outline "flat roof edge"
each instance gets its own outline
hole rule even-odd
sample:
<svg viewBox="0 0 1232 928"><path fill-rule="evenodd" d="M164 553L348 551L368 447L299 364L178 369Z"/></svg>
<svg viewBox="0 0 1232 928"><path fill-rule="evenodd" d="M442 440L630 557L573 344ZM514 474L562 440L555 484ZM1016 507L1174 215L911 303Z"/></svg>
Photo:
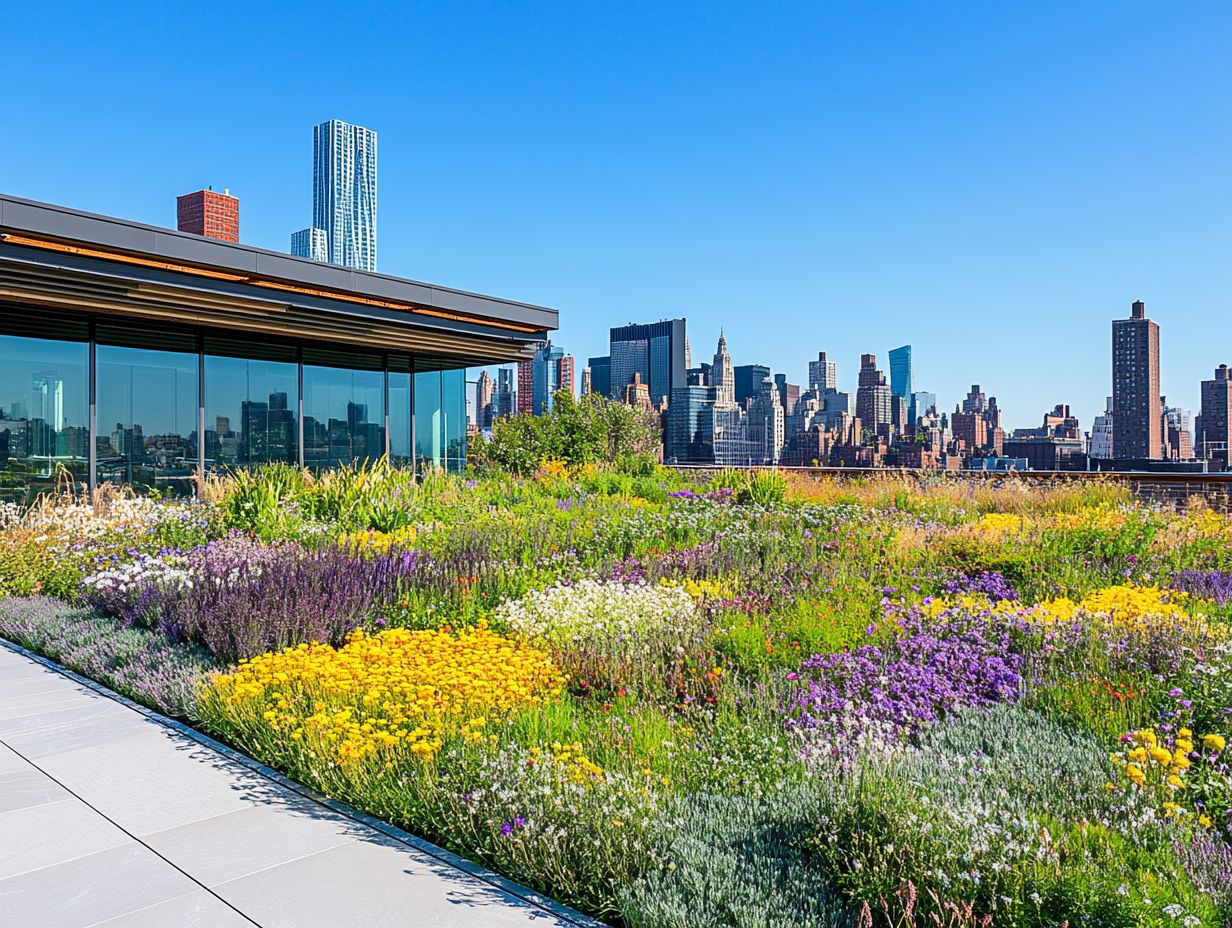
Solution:
<svg viewBox="0 0 1232 928"><path fill-rule="evenodd" d="M558 329L559 313L555 309L372 272L361 271L242 244L225 242L174 230L7 195L0 193L0 229L35 234L165 261L175 261L241 274L273 278L294 284L337 291L356 296L420 304L435 309L474 314L549 330Z"/></svg>

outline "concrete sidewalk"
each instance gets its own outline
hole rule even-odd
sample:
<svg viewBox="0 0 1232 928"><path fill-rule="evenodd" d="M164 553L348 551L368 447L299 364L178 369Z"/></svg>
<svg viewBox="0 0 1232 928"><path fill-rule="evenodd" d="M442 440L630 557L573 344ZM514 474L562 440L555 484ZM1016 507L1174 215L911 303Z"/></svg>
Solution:
<svg viewBox="0 0 1232 928"><path fill-rule="evenodd" d="M596 923L549 904L538 904L530 892L410 839L403 840L319 802L160 721L0 645L0 923L22 928L187 928L274 928L432 926L576 926Z"/></svg>

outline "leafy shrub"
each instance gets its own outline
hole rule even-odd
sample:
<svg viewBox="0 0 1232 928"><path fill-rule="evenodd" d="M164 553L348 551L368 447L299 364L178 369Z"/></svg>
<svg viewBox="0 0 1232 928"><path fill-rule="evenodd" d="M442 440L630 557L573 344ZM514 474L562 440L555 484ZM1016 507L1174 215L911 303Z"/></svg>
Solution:
<svg viewBox="0 0 1232 928"><path fill-rule="evenodd" d="M473 442L468 448L468 461L479 470L500 469L522 475L533 473L543 461L561 461L567 464L628 462L644 456L661 457L661 430L658 418L653 412L624 404L596 394L575 398L568 390L555 394L553 410L543 415L522 414L494 421L492 440Z"/></svg>

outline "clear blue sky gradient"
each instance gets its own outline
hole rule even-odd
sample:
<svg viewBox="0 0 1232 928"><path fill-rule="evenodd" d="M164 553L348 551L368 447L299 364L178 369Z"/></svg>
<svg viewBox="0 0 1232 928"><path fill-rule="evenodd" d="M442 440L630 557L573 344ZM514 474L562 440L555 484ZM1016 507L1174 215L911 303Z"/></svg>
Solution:
<svg viewBox="0 0 1232 928"><path fill-rule="evenodd" d="M709 357L723 325L736 363L765 362L800 383L820 348L839 361L840 385L853 389L859 353L913 344L917 384L951 408L973 381L999 397L1010 425L1034 425L1055 402L1070 402L1087 429L1110 389L1110 322L1140 297L1162 327L1162 381L1169 400L1197 409L1199 382L1232 354L1232 4L1213 3L768 3L250 4L6 4L0 119L0 191L157 224L174 225L174 196L210 184L241 197L242 240L281 251L310 219L311 126L333 116L379 131L381 271L558 307L563 321L556 340L579 358L605 353L608 326L686 315L696 360Z"/></svg>

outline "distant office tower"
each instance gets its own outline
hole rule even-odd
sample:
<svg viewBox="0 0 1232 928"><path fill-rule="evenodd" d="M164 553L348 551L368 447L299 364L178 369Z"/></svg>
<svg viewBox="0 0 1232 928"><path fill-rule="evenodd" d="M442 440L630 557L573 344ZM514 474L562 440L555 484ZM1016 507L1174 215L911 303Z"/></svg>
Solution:
<svg viewBox="0 0 1232 928"><path fill-rule="evenodd" d="M1159 325L1146 317L1144 302L1134 301L1129 319L1114 320L1112 325L1113 381L1113 454L1117 460L1153 460L1162 458L1162 407L1160 393L1159 347Z"/></svg>
<svg viewBox="0 0 1232 928"><path fill-rule="evenodd" d="M1222 364L1215 370L1213 379L1201 382L1201 421L1198 453L1204 459L1210 461L1223 470L1232 470L1232 398L1232 381L1228 365Z"/></svg>
<svg viewBox="0 0 1232 928"><path fill-rule="evenodd" d="M293 233L291 239L291 251L294 256L308 258L312 260L326 263L330 262L328 239L325 230L317 228L309 228Z"/></svg>
<svg viewBox="0 0 1232 928"><path fill-rule="evenodd" d="M1162 412L1161 434L1163 443L1163 457L1168 460L1181 461L1191 461L1194 457L1192 422L1192 415L1189 409L1168 406L1161 396Z"/></svg>
<svg viewBox="0 0 1232 928"><path fill-rule="evenodd" d="M856 401L856 415L861 421L863 428L876 432L880 426L890 424L892 420L891 392L884 375L876 366L875 355L867 354L861 356L861 366L858 377L858 385Z"/></svg>
<svg viewBox="0 0 1232 928"><path fill-rule="evenodd" d="M593 391L592 372L590 368L586 366L581 373L581 377L580 396L589 396Z"/></svg>
<svg viewBox="0 0 1232 928"><path fill-rule="evenodd" d="M377 135L374 131L338 120L330 120L314 127L313 209L312 227L325 231L328 262L371 272L377 269Z"/></svg>
<svg viewBox="0 0 1232 928"><path fill-rule="evenodd" d="M493 400L493 417L508 418L514 414L514 369L506 367L498 368L496 390Z"/></svg>
<svg viewBox="0 0 1232 928"><path fill-rule="evenodd" d="M478 428L482 430L491 428L493 416L493 402L495 394L495 384L487 371L482 370L476 382L476 401L475 422Z"/></svg>
<svg viewBox="0 0 1232 928"><path fill-rule="evenodd" d="M231 242L239 242L239 199L229 196L229 191L220 194L207 189L177 197L177 227L180 231Z"/></svg>
<svg viewBox="0 0 1232 928"><path fill-rule="evenodd" d="M1110 460L1113 456L1113 428L1112 397L1107 397L1105 412L1095 418L1093 424L1088 444L1088 457L1093 460Z"/></svg>
<svg viewBox="0 0 1232 928"><path fill-rule="evenodd" d="M827 359L826 352L819 352L817 361L809 361L809 389L819 394L829 390L833 391L837 389L836 363Z"/></svg>
<svg viewBox="0 0 1232 928"><path fill-rule="evenodd" d="M754 398L760 393L761 385L770 375L770 370L767 366L754 364L737 366L733 368L735 402L742 407L747 407L748 402Z"/></svg>
<svg viewBox="0 0 1232 928"><path fill-rule="evenodd" d="M759 463L778 464L785 442L785 416L778 389L773 380L767 378L761 383L758 394L750 401L748 417L748 431L750 440L758 446Z"/></svg>
<svg viewBox="0 0 1232 928"><path fill-rule="evenodd" d="M908 398L914 391L912 368L912 354L910 344L889 351L890 380L891 394L898 397Z"/></svg>
<svg viewBox="0 0 1232 928"><path fill-rule="evenodd" d="M611 398L613 396L611 386L611 356L589 357L588 366L591 372L591 388L592 392Z"/></svg>
<svg viewBox="0 0 1232 928"><path fill-rule="evenodd" d="M555 394L563 390L573 393L574 371L573 357L549 342L538 349L532 359L518 364L518 387L517 404L519 413L545 414L554 408Z"/></svg>
<svg viewBox="0 0 1232 928"><path fill-rule="evenodd" d="M613 397L623 400L635 374L640 376L640 382L645 385L651 404L656 406L664 402L675 388L687 386L686 342L685 319L681 318L649 324L637 324L611 328L610 333L610 385Z"/></svg>
<svg viewBox="0 0 1232 928"><path fill-rule="evenodd" d="M908 416L908 424L914 426L919 418L936 411L936 397L935 393L924 391L916 391L911 394L909 403Z"/></svg>
<svg viewBox="0 0 1232 928"><path fill-rule="evenodd" d="M727 407L736 404L736 394L735 375L724 334L722 329L710 371L711 386L715 389L714 403Z"/></svg>
<svg viewBox="0 0 1232 928"><path fill-rule="evenodd" d="M774 374L774 381L785 416L793 415L800 398L801 391L798 385L788 383L785 374Z"/></svg>
<svg viewBox="0 0 1232 928"><path fill-rule="evenodd" d="M685 463L709 463L714 461L713 435L714 423L715 388L701 385L691 385L672 391L666 417L664 443L664 459L670 462Z"/></svg>

